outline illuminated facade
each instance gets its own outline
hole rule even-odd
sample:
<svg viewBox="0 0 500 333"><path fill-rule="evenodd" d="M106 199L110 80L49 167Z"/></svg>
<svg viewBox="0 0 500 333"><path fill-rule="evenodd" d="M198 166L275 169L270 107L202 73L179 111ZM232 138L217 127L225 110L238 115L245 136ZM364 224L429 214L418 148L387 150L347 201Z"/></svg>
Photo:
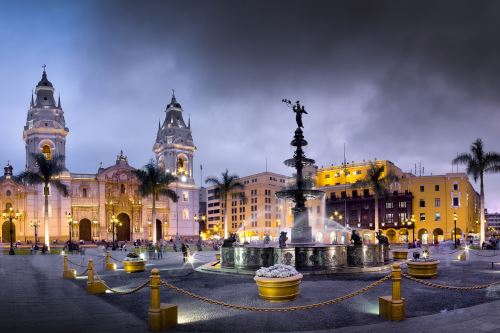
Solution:
<svg viewBox="0 0 500 333"><path fill-rule="evenodd" d="M171 189L177 192L180 198L178 206L163 196L159 196L156 202L156 222L151 221L152 202L150 197L142 198L138 190L139 184L133 173L134 168L128 164L127 158L122 152L117 156L115 164L108 167L99 167L96 173L74 173L67 170L60 174L59 178L68 188L69 196L65 197L55 188L49 188L49 231L50 241L67 241L71 232L73 240L111 240L113 236L113 225L111 221L115 220L115 239L122 240L151 239L152 227L156 228L158 237L168 239L177 233L177 222L180 236L198 236L198 224L194 222L193 217L198 211L199 192L192 177L193 154L195 150L189 125L183 128L182 109L173 96L171 102L167 107L164 125L159 128L153 151L158 162L166 171L185 176L185 181L170 185ZM36 86L36 100L32 97L23 134L26 150L26 169L34 170L30 154L43 153L49 160L59 155L64 166L66 154L65 146L68 133L60 100L56 104L53 94L55 90L44 69L40 82ZM44 200L43 185L27 186L14 181L12 167L8 164L4 170L4 176L0 178L0 207L4 209L10 207L21 212L21 217L14 221L14 239L23 242L28 240L34 241L36 228L39 242L44 242ZM8 237L8 222L3 221L1 238L4 242Z"/></svg>
<svg viewBox="0 0 500 333"><path fill-rule="evenodd" d="M392 184L386 195L379 199L379 222L380 228L388 237L391 242L404 242L409 240L418 239L425 243L453 239L455 231L455 215L457 238L478 234L479 196L472 186L466 174L462 173L448 173L444 175L416 176L402 171L390 161L373 161L378 165L383 165L385 170L389 170L399 178L398 182ZM318 200L310 204L313 215L316 207L318 215L324 214L334 222L360 230L363 237L367 240L374 241L374 197L369 189L353 189L351 185L357 181L365 177L370 166L370 162L362 162L324 168L318 170L315 181L317 187L326 193L324 213L321 208L321 204ZM333 241L325 237L327 241Z"/></svg>
<svg viewBox="0 0 500 333"><path fill-rule="evenodd" d="M245 186L245 190L239 190L229 194L227 202L227 213L228 229L229 233L237 233L241 242L262 239L268 234L274 240L281 231L289 231L292 225L291 202L281 199L276 198L275 193L283 189L290 179L290 177L270 172L264 172L237 179ZM208 230L211 235L221 235L224 229L223 222L223 203L215 186L211 186L207 188L207 224Z"/></svg>

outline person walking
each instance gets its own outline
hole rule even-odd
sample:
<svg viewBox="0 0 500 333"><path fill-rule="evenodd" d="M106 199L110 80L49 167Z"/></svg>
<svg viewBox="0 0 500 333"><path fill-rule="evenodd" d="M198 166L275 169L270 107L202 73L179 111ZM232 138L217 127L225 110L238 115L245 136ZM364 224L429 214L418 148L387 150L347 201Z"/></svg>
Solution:
<svg viewBox="0 0 500 333"><path fill-rule="evenodd" d="M183 261L185 264L188 260L188 246L184 243L182 243L181 248L183 255Z"/></svg>
<svg viewBox="0 0 500 333"><path fill-rule="evenodd" d="M156 245L157 255L157 259L163 259L162 251L162 247L160 241L157 241Z"/></svg>

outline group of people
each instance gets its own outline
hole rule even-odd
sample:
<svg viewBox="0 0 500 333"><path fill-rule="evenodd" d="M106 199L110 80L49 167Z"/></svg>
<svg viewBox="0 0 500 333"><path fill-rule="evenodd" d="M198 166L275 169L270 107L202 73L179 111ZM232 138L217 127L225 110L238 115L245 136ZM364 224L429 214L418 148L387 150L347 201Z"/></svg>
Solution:
<svg viewBox="0 0 500 333"><path fill-rule="evenodd" d="M497 236L493 236L487 241L482 243L482 249L485 250L499 250L500 248L500 238L497 238Z"/></svg>

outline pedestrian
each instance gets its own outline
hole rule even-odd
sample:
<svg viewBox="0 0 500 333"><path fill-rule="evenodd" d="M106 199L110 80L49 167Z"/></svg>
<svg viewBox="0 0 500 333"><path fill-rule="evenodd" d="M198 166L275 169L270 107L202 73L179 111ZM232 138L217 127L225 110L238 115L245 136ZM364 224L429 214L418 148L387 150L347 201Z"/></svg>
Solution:
<svg viewBox="0 0 500 333"><path fill-rule="evenodd" d="M184 243L182 243L181 248L183 255L183 261L184 263L188 261L188 246Z"/></svg>
<svg viewBox="0 0 500 333"><path fill-rule="evenodd" d="M163 259L162 252L162 247L160 241L158 241L156 245L157 255L157 259Z"/></svg>
<svg viewBox="0 0 500 333"><path fill-rule="evenodd" d="M176 243L174 241L173 246L173 248L174 252L178 252Z"/></svg>

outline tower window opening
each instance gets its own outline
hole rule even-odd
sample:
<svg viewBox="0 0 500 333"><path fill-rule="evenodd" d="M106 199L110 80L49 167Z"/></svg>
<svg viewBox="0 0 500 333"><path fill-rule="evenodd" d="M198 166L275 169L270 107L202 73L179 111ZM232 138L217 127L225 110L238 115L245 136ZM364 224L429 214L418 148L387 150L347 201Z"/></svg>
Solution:
<svg viewBox="0 0 500 333"><path fill-rule="evenodd" d="M52 155L51 153L51 149L49 145L48 144L44 145L43 144L42 151L42 155L43 153L46 159L47 160L51 160Z"/></svg>

